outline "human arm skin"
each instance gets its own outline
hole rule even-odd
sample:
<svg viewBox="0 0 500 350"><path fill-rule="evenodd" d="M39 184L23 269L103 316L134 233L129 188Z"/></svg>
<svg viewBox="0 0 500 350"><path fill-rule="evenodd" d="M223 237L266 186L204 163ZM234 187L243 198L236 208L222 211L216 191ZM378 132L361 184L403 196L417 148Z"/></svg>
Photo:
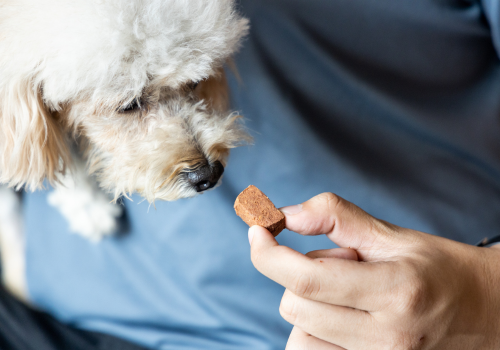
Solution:
<svg viewBox="0 0 500 350"><path fill-rule="evenodd" d="M287 228L303 235L325 234L342 249L327 250L312 252L305 256L285 246L280 246L268 231L258 226L252 227L249 232L252 262L260 272L286 287L280 308L281 316L295 326L287 345L287 350L302 349L328 349L367 350L395 349L430 350L462 350L500 349L500 248L480 248L397 226L374 218L351 203L331 193L323 193L300 205L281 209L286 215Z"/></svg>

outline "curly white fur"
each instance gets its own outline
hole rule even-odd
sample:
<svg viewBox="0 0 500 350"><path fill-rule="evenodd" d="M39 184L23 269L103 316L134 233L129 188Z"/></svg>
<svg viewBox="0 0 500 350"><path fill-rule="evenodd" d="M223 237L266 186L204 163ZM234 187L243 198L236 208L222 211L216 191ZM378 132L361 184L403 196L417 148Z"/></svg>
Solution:
<svg viewBox="0 0 500 350"><path fill-rule="evenodd" d="M12 82L33 79L33 86L43 85L44 101L57 109L63 102L86 96L96 100L107 99L111 95L133 96L140 94L152 77L162 80L165 85L176 87L188 81L199 81L213 74L218 66L237 49L240 39L247 29L247 21L236 14L232 0L74 0L69 2L65 0L1 0L0 5L0 74L0 89L8 87Z"/></svg>
<svg viewBox="0 0 500 350"><path fill-rule="evenodd" d="M190 112L178 107L184 104L191 112L197 103L195 98L184 89L187 84L218 76L223 63L238 47L240 39L247 32L247 21L235 13L233 0L77 0L69 2L62 0L0 0L0 7L0 172L0 181L15 187L26 184L32 189L38 188L46 177L52 182L71 165L65 139L68 131L88 139L90 152L118 156L114 151L124 143L133 128L137 135L135 148L146 148L137 137L150 138L161 117L163 124L160 128L167 128L168 118L186 115ZM144 99L148 112L142 114L140 120L134 116L127 118L115 112L120 107L139 97ZM163 170L162 178L173 176L173 170ZM101 128L110 126L110 118L114 126L109 131ZM198 105L197 114L204 110L204 105ZM127 189L142 190L127 184ZM185 145L187 140L174 136ZM131 157L123 154L124 162ZM147 193L148 200L156 196ZM204 114L209 118L212 113L208 111ZM139 177L148 176L143 172ZM115 186L106 189L116 190ZM241 132L238 137L245 138Z"/></svg>
<svg viewBox="0 0 500 350"><path fill-rule="evenodd" d="M94 240L113 231L121 209L108 201L136 191L151 202L157 199L172 200L193 196L198 192L186 181L185 172L219 162L225 166L230 149L248 140L236 115L226 110L226 87L222 66L237 49L248 28L248 22L235 11L234 0L0 0L0 182L10 187L36 189L41 187L45 180L58 186L49 199L68 218L72 229ZM100 193L91 178L111 196ZM3 191L3 197L13 199L7 192Z"/></svg>

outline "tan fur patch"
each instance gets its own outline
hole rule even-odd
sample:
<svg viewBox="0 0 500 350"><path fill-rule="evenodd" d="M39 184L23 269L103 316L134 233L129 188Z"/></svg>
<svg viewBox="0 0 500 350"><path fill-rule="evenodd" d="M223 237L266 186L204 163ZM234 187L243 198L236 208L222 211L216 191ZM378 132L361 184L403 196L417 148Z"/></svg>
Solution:
<svg viewBox="0 0 500 350"><path fill-rule="evenodd" d="M40 187L46 177L51 184L57 181L57 173L62 173L69 162L69 154L61 127L44 105L41 96L39 87L34 86L30 80L25 80L12 85L7 89L0 91L0 181L14 187L25 183L33 190Z"/></svg>

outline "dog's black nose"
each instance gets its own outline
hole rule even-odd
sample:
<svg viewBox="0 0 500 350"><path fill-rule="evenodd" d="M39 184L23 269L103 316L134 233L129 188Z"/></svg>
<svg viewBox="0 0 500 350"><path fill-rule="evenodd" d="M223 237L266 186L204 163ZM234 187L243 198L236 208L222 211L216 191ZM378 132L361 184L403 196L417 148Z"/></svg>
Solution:
<svg viewBox="0 0 500 350"><path fill-rule="evenodd" d="M202 192L211 188L215 186L222 175L224 171L224 168L220 161L217 161L211 164L207 164L200 167L195 170L191 171L185 173L186 179L196 190L198 192Z"/></svg>

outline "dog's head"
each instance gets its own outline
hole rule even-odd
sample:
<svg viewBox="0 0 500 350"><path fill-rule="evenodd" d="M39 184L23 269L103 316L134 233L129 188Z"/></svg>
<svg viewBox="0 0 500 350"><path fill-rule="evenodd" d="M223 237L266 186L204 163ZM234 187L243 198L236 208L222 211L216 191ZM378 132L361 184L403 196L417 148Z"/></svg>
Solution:
<svg viewBox="0 0 500 350"><path fill-rule="evenodd" d="M151 201L158 199L172 200L190 196L214 186L222 174L230 149L246 139L237 117L227 111L227 92L222 66L235 51L248 28L248 23L235 12L233 0L64 0L0 0L0 181L13 186L25 185L35 190L46 179L53 182L72 164L68 140L74 138L84 145L90 173L95 174L101 186L118 196L136 191Z"/></svg>

